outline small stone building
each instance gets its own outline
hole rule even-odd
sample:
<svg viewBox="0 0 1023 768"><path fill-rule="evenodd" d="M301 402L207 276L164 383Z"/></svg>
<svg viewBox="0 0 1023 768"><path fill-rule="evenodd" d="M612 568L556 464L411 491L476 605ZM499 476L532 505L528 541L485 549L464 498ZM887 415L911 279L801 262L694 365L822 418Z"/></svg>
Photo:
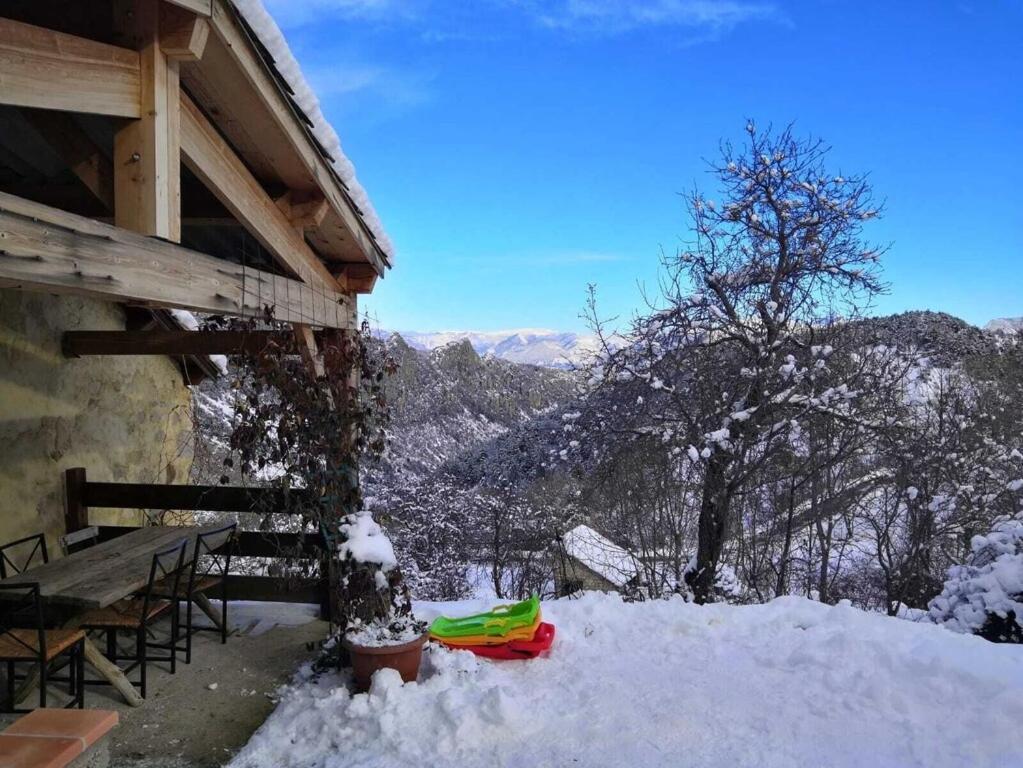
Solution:
<svg viewBox="0 0 1023 768"><path fill-rule="evenodd" d="M555 572L556 591L560 595L567 595L580 590L590 590L610 592L622 591L640 579L640 563L636 556L587 525L578 525L563 535L560 541L558 562Z"/></svg>

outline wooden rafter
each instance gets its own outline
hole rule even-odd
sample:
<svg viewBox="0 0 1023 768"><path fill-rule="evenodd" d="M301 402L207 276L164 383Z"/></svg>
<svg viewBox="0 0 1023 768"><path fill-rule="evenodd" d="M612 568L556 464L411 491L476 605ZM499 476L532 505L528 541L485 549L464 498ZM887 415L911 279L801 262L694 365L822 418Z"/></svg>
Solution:
<svg viewBox="0 0 1023 768"><path fill-rule="evenodd" d="M0 285L47 292L81 294L109 300L193 309L198 311L244 317L262 317L264 306L274 305L276 320L340 329L354 327L354 300L350 296L211 257L156 238L142 236L113 226L0 192Z"/></svg>
<svg viewBox="0 0 1023 768"><path fill-rule="evenodd" d="M313 180L317 189L323 193L330 207L330 215L318 232L325 243L335 240L333 229L342 229L348 241L353 242L362 256L382 274L388 261L358 212L357 206L311 138L305 125L289 103L260 58L234 14L223 0L213 0L213 14L211 18L211 37L216 39L223 66L216 73L204 67L192 67L185 76L189 85L208 94L218 93L223 96L224 78L234 78L238 86L257 95L262 108L266 110L294 153L300 160L302 175ZM302 188L297 182L284 179L292 188ZM230 61L223 61L223 52L229 52ZM228 74L228 65L233 71Z"/></svg>
<svg viewBox="0 0 1023 768"><path fill-rule="evenodd" d="M140 57L136 51L105 44L0 17L0 103L18 106L135 118L143 116L140 95Z"/></svg>
<svg viewBox="0 0 1023 768"><path fill-rule="evenodd" d="M203 182L218 199L278 261L300 279L311 284L337 289L337 281L296 231L290 220L263 188L231 148L188 96L181 93L181 147L183 160L191 171Z"/></svg>
<svg viewBox="0 0 1023 768"><path fill-rule="evenodd" d="M76 176L103 205L109 211L114 211L114 189L113 166L100 149L70 115L58 112L38 110L23 110L23 116L58 154Z"/></svg>

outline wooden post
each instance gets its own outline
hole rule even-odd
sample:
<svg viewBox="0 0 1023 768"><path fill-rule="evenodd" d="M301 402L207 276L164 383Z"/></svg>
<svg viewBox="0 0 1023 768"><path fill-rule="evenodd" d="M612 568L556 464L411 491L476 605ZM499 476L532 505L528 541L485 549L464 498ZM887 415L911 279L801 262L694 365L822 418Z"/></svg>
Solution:
<svg viewBox="0 0 1023 768"><path fill-rule="evenodd" d="M88 509L86 505L84 493L87 480L85 467L68 468L65 472L65 523L66 533L71 533L88 527Z"/></svg>
<svg viewBox="0 0 1023 768"><path fill-rule="evenodd" d="M114 147L115 225L143 234L160 237L176 242L180 242L180 94L178 62L167 57L159 44L160 7L157 0L118 0L115 4L115 24L120 31L121 43L138 51L140 56L141 119L130 121L115 134Z"/></svg>

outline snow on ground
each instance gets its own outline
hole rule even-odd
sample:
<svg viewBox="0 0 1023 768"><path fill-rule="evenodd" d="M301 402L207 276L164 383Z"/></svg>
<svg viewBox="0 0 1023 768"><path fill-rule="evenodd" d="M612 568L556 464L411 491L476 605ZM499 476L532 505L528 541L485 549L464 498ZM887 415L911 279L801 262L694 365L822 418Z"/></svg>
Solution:
<svg viewBox="0 0 1023 768"><path fill-rule="evenodd" d="M680 601L624 604L617 596L589 592L579 599L543 603L544 617L557 625L558 636L549 657L526 662L497 662L429 644L418 683L402 685L396 673L378 672L370 693L352 696L339 676L311 679L307 670L286 690L276 711L230 764L234 768L327 768L418 765L485 766L752 766L997 767L1023 764L1019 725L1023 720L1023 647L993 644L936 627L863 612L846 605L831 607L793 596L757 606L697 606ZM458 604L417 604L421 618L463 614L488 607L482 600Z"/></svg>
<svg viewBox="0 0 1023 768"><path fill-rule="evenodd" d="M228 602L228 622L229 628L250 636L259 636L277 626L293 627L302 625L318 619L320 611L319 605L299 603L236 601ZM209 628L213 626L212 621L200 610L193 608L193 625ZM222 610L222 603L218 600L210 600L215 607ZM186 605L180 605L181 615L184 620Z"/></svg>

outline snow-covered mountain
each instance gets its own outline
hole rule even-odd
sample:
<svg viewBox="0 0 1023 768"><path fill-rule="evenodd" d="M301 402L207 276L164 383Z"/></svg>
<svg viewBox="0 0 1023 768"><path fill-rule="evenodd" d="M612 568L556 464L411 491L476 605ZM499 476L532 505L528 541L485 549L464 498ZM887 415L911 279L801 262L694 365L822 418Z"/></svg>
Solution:
<svg viewBox="0 0 1023 768"><path fill-rule="evenodd" d="M517 329L511 330L482 332L472 331L413 332L400 331L400 336L411 346L419 350L430 351L458 341L468 340L477 353L482 356L491 356L511 362L557 368L568 368L584 362L598 348L596 339L589 335L543 329Z"/></svg>
<svg viewBox="0 0 1023 768"><path fill-rule="evenodd" d="M1000 318L989 321L984 327L985 330L992 332L1015 333L1023 332L1023 317L1016 317L1014 318Z"/></svg>

